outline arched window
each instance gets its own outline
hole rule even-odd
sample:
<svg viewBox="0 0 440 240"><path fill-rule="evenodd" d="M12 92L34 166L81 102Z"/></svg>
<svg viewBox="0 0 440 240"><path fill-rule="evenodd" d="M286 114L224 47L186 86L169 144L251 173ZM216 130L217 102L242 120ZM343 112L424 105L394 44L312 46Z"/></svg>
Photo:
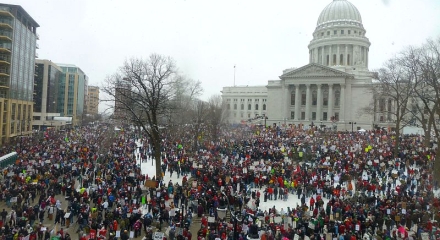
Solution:
<svg viewBox="0 0 440 240"><path fill-rule="evenodd" d="M315 89L312 93L312 105L315 106L317 105L317 92Z"/></svg>
<svg viewBox="0 0 440 240"><path fill-rule="evenodd" d="M258 110L259 109L258 106L259 108L258 104L255 104L255 110Z"/></svg>
<svg viewBox="0 0 440 240"><path fill-rule="evenodd" d="M347 54L347 65L350 65L350 54Z"/></svg>
<svg viewBox="0 0 440 240"><path fill-rule="evenodd" d="M326 60L326 65L329 66L329 55L327 55Z"/></svg>
<svg viewBox="0 0 440 240"><path fill-rule="evenodd" d="M237 104L234 104L234 110L237 110Z"/></svg>
<svg viewBox="0 0 440 240"><path fill-rule="evenodd" d="M301 93L301 105L306 105L306 93L307 92L303 91Z"/></svg>
<svg viewBox="0 0 440 240"><path fill-rule="evenodd" d="M294 91L292 91L291 94L290 98L291 96L291 105L295 105L295 100L296 96Z"/></svg>
<svg viewBox="0 0 440 240"><path fill-rule="evenodd" d="M343 54L340 54L340 61L339 65L343 65L344 63L343 58L344 60L344 58Z"/></svg>
<svg viewBox="0 0 440 240"><path fill-rule="evenodd" d="M332 65L336 65L337 63L336 54L333 55L333 60Z"/></svg>
<svg viewBox="0 0 440 240"><path fill-rule="evenodd" d="M263 104L263 109L261 110L265 111L266 109L266 104Z"/></svg>
<svg viewBox="0 0 440 240"><path fill-rule="evenodd" d="M241 104L241 110L244 110L244 104Z"/></svg>
<svg viewBox="0 0 440 240"><path fill-rule="evenodd" d="M251 104L248 104L248 110L251 110Z"/></svg>
<svg viewBox="0 0 440 240"><path fill-rule="evenodd" d="M340 91L338 90L336 91L335 92L335 106L339 106L340 104Z"/></svg>

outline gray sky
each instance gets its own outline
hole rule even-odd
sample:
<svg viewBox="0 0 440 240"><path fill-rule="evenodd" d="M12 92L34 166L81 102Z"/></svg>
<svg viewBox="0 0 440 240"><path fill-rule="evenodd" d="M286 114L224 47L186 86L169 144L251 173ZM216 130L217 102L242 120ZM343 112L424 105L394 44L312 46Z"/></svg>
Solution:
<svg viewBox="0 0 440 240"><path fill-rule="evenodd" d="M236 65L236 85L266 85L268 80L278 79L284 69L292 67L299 67L308 63L308 46L321 11L333 0L276 0L272 1L248 0L223 0L219 1L203 0L125 0L12 0L4 3L19 4L42 26L38 29L40 36L38 53L40 58L60 63L70 63L79 66L90 77L89 85L102 86L104 77L115 72L125 59L132 57L146 57L152 53L167 55L175 59L181 73L188 77L203 82L203 100L214 94L219 94L223 86L232 86L234 77L234 65ZM393 56L406 46L422 44L427 38L435 38L440 36L440 0L351 0L361 13L366 33L372 44L370 48L370 69L379 68L385 60Z"/></svg>

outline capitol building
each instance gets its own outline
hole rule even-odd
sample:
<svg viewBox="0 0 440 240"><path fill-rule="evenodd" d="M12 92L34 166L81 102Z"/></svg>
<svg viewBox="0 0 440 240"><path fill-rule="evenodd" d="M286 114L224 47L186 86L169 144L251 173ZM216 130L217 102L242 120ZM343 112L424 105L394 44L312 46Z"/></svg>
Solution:
<svg viewBox="0 0 440 240"><path fill-rule="evenodd" d="M313 33L313 38L308 46L309 52L309 63L301 67L284 70L278 80L269 80L266 86L243 86L223 87L222 96L226 109L226 120L230 123L238 123L252 119L251 122L263 124L264 117L267 124L302 124L306 126L312 125L341 130L352 130L352 122L356 122L353 129L372 129L378 117L371 113L367 114L365 110L373 104L373 95L371 90L374 73L370 72L368 67L370 42L366 35L366 31L362 23L361 14L353 4L346 0L334 0L322 10Z"/></svg>

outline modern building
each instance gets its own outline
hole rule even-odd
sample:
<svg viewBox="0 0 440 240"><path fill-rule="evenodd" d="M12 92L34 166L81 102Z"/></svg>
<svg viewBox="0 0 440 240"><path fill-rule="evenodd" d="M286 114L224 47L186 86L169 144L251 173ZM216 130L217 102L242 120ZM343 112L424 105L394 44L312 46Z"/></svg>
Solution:
<svg viewBox="0 0 440 240"><path fill-rule="evenodd" d="M38 47L37 42L38 37L37 32L38 24L21 6L5 4L0 4L0 113L0 121L1 125L0 138L0 144L6 142L12 137L29 134L32 132L33 92L34 86L34 74L36 51Z"/></svg>
<svg viewBox="0 0 440 240"><path fill-rule="evenodd" d="M115 106L114 111L113 118L117 120L126 120L126 117L130 115L127 114L127 109L126 105L131 97L131 86L129 80L125 78L122 79L117 81L116 80L115 93Z"/></svg>
<svg viewBox="0 0 440 240"><path fill-rule="evenodd" d="M95 86L88 86L87 99L86 104L87 102L86 110L87 115L96 116L98 115L99 108L99 87Z"/></svg>
<svg viewBox="0 0 440 240"><path fill-rule="evenodd" d="M319 15L316 27L313 33L313 38L308 46L309 52L309 63L303 67L284 70L278 80L269 80L267 86L224 87L222 91L222 97L226 104L227 118L230 123L237 123L251 119L260 119L264 115L268 124L301 124L305 126L316 125L339 130L347 130L352 128L351 123L356 122L355 128L372 129L374 118L372 114L365 114L363 110L372 103L373 95L371 90L373 73L369 71L368 66L370 41L366 36L366 31L363 25L361 16L357 8L347 0L333 0Z"/></svg>
<svg viewBox="0 0 440 240"><path fill-rule="evenodd" d="M60 76L59 89L59 93L56 102L57 108L57 112L59 112L61 117L72 117L72 125L79 125L84 117L85 111L88 81L88 76L78 67L72 64L56 64L61 68L62 72Z"/></svg>
<svg viewBox="0 0 440 240"><path fill-rule="evenodd" d="M59 117L60 113L57 108L57 102L60 91L60 81L63 74L62 69L52 61L48 60L36 59L35 66L34 95L33 120L33 129L39 129L50 126L55 127L65 125L58 121L54 121L54 117Z"/></svg>

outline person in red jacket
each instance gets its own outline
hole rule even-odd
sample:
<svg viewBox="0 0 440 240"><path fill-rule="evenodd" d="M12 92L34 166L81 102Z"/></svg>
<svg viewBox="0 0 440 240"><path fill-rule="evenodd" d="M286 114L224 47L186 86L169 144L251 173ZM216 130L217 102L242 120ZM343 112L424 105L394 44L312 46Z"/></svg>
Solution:
<svg viewBox="0 0 440 240"><path fill-rule="evenodd" d="M314 210L315 200L312 196L310 199L310 210L313 211Z"/></svg>

